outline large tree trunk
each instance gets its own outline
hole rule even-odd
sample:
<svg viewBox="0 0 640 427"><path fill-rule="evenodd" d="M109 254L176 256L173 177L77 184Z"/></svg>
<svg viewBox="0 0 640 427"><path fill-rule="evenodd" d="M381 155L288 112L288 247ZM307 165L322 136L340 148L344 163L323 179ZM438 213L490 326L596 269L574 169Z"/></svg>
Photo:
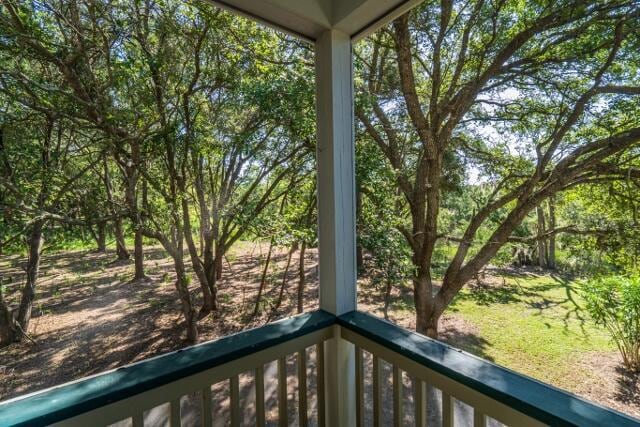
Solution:
<svg viewBox="0 0 640 427"><path fill-rule="evenodd" d="M16 312L10 308L4 299L3 292L2 283L0 283L0 348L16 341L16 335L17 333L15 323L15 318Z"/></svg>
<svg viewBox="0 0 640 427"><path fill-rule="evenodd" d="M423 265L417 269L417 273L413 279L414 291L414 303L416 311L416 332L432 338L437 338L438 332L438 324L439 316L435 316L435 311L433 293L433 285L430 273L429 267Z"/></svg>
<svg viewBox="0 0 640 427"><path fill-rule="evenodd" d="M33 303L35 299L37 282L38 278L43 240L42 229L44 225L42 221L36 221L34 224L28 240L29 248L28 260L26 270L26 281L22 293L16 321L22 332L14 337L19 340L27 333L32 313Z"/></svg>
<svg viewBox="0 0 640 427"><path fill-rule="evenodd" d="M143 236L141 228L142 226L139 216L135 194L135 190L128 188L127 193L128 206L130 211L130 217L134 231L134 263L135 269L133 281L142 280L146 279L144 268L144 259Z"/></svg>
<svg viewBox="0 0 640 427"><path fill-rule="evenodd" d="M415 180L419 190L414 199L415 204L412 210L413 235L415 236L412 247L413 251L413 263L416 268L416 276L414 280L414 296L416 308L416 331L432 338L437 338L438 331L437 326L440 315L437 311L432 278L430 269L436 242L438 238L437 233L440 198L440 189L442 159L439 153L426 160L428 166L424 178Z"/></svg>
<svg viewBox="0 0 640 427"><path fill-rule="evenodd" d="M190 230L192 230L190 217L189 206L186 200L183 201L183 221L185 225L185 232L193 268L200 281L203 298L203 303L199 313L200 319L217 310L216 291L218 273L216 271L216 263L214 251L214 245L218 243L218 237L217 229L212 228L210 206L205 193L204 160L198 151L194 150L191 155L191 172L194 177L193 187L195 191L198 206L199 218L200 256ZM214 206L214 217L217 221L216 211ZM186 192L185 187L181 191ZM224 254L221 254L221 261Z"/></svg>
<svg viewBox="0 0 640 427"><path fill-rule="evenodd" d="M203 264L205 277L206 291L203 288L203 306L201 310L200 316L213 312L215 313L218 309L217 294L217 284L221 274L222 263L225 253L223 246L220 242L215 243L215 251L213 240L208 241L210 242L205 241L204 257Z"/></svg>
<svg viewBox="0 0 640 427"><path fill-rule="evenodd" d="M219 249L216 254L215 261L215 276L216 280L221 280L222 278L223 266L223 259L224 253L220 253Z"/></svg>
<svg viewBox="0 0 640 427"><path fill-rule="evenodd" d="M546 251L546 239L542 238L546 230L545 221L544 211L541 205L536 207L537 217L537 242L538 264L539 267L544 268L546 267L546 260L547 256Z"/></svg>
<svg viewBox="0 0 640 427"><path fill-rule="evenodd" d="M143 244L142 223L137 201L136 190L137 177L130 176L127 187L127 196L128 206L132 223L134 230L134 261L135 271L133 280L136 281L141 280L145 280L146 276L144 270L144 251ZM137 174L134 172L129 172L132 174Z"/></svg>
<svg viewBox="0 0 640 427"><path fill-rule="evenodd" d="M199 279L203 296L203 303L199 313L199 318L202 319L211 313L215 313L218 309L217 300L217 286L218 274L216 266L221 265L225 253L216 250L214 256L213 241L205 236L205 242L202 262L197 255L197 248L192 239L188 239L189 249L194 269Z"/></svg>
<svg viewBox="0 0 640 427"><path fill-rule="evenodd" d="M215 302L212 297L210 281L211 275L206 272L209 264L206 259L203 264L198 254L198 249L193 238L190 214L188 201L183 197L182 204L182 218L185 236L192 266L200 284L203 298L203 304L199 311L198 319L203 319L213 311L215 307ZM209 255L208 243L202 246L204 237L202 234L202 227L200 227L201 243L202 253ZM201 221L204 219L201 216Z"/></svg>
<svg viewBox="0 0 640 427"><path fill-rule="evenodd" d="M125 168L126 174L126 186L125 193L130 217L134 231L134 259L135 271L133 281L146 280L147 278L144 271L144 254L142 229L143 225L140 210L138 206L138 201L137 188L139 180L139 170L141 157L139 144L136 142L131 142L131 163Z"/></svg>
<svg viewBox="0 0 640 427"><path fill-rule="evenodd" d="M416 318L416 332L417 332L430 338L438 339L439 327L439 322L441 315L434 313L433 309L425 306L423 310L417 311Z"/></svg>
<svg viewBox="0 0 640 427"><path fill-rule="evenodd" d="M106 156L103 159L103 181L104 183L111 214L115 217L113 221L114 235L116 243L116 248L117 260L123 261L129 259L130 255L126 247L125 239L123 229L122 220L118 214L117 210L116 210L108 164Z"/></svg>
<svg viewBox="0 0 640 427"><path fill-rule="evenodd" d="M214 268L210 283L210 288L212 296L213 305L213 309L216 310L217 308L217 285L218 281L222 279L222 275L223 261L226 251L226 249L223 250L221 244L217 244L216 248L214 260Z"/></svg>
<svg viewBox="0 0 640 427"><path fill-rule="evenodd" d="M385 282L384 302L383 311L384 318L388 320L389 318L388 312L390 304L391 296L392 285L393 285L391 278L387 278Z"/></svg>
<svg viewBox="0 0 640 427"><path fill-rule="evenodd" d="M221 279L222 267L223 260L225 253L226 249L223 249L223 246L220 242L215 245L215 255L209 262L207 276L208 274L208 282L209 288L211 295L211 306L213 311L216 311L218 308L217 295L217 282Z"/></svg>
<svg viewBox="0 0 640 427"><path fill-rule="evenodd" d="M212 254L208 254L207 244L205 243L204 255L205 259L203 274L204 272L204 278L201 283L201 287L203 294L203 305L200 311L200 318L201 318L217 310L217 302L216 297L217 281L215 272L211 267L216 264L212 261L214 258ZM208 262L206 256L211 257Z"/></svg>
<svg viewBox="0 0 640 427"><path fill-rule="evenodd" d="M101 253L105 253L106 251L106 224L101 222L98 226L97 234L98 238L97 243L97 251Z"/></svg>
<svg viewBox="0 0 640 427"><path fill-rule="evenodd" d="M197 322L198 316L192 302L188 287L188 283L186 271L181 251L179 251L173 256L176 275L176 279L175 286L179 295L181 303L183 315L185 319L186 335L187 342L194 343L198 341L198 335Z"/></svg>
<svg viewBox="0 0 640 427"><path fill-rule="evenodd" d="M185 320L186 338L188 342L193 343L197 342L198 336L197 322L198 318L197 313L194 307L189 289L189 282L186 271L184 260L184 251L183 246L184 234L180 223L175 221L176 226L172 231L174 234L171 239L160 232L152 232L148 230L144 230L148 237L152 237L158 240L173 260L176 276L175 287L178 293L181 304L181 310ZM179 216L174 213L174 220L179 220Z"/></svg>
<svg viewBox="0 0 640 427"><path fill-rule="evenodd" d="M114 235L116 243L116 252L118 260L122 261L130 259L130 254L126 247L125 239L123 230L122 221L120 218L116 218L113 223L114 229Z"/></svg>
<svg viewBox="0 0 640 427"><path fill-rule="evenodd" d="M147 278L144 271L144 258L143 239L143 235L140 230L136 230L134 238L134 258L135 268L134 281L140 280L144 280Z"/></svg>
<svg viewBox="0 0 640 427"><path fill-rule="evenodd" d="M556 241L555 234L553 234L549 237L548 246L548 252L547 267L550 269L556 269ZM555 196L551 196L548 201L549 207L549 229L553 231L556 227L555 200Z"/></svg>
<svg viewBox="0 0 640 427"><path fill-rule="evenodd" d="M416 332L435 339L438 337L438 322L443 310L442 304L439 306L434 294L433 284L429 266L422 260L415 259L420 255L415 253L413 262L419 266L413 279L414 291L414 303L416 311Z"/></svg>
<svg viewBox="0 0 640 427"><path fill-rule="evenodd" d="M96 226L95 231L92 226L89 228L96 243L96 253L106 253L106 222L99 222Z"/></svg>

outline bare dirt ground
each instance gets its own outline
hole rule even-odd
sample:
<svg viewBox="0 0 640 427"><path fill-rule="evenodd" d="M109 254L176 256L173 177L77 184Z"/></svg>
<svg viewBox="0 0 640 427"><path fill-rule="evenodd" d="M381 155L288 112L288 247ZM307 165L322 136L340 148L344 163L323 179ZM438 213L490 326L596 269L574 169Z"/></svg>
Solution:
<svg viewBox="0 0 640 427"><path fill-rule="evenodd" d="M0 401L9 398L100 372L183 347L185 343L180 308L175 288L171 262L159 248L146 251L148 281L131 283L133 265L129 263L113 264L114 255L80 251L52 254L44 257L34 314L28 333L37 343L26 340L0 349ZM210 340L296 313L297 260L292 260L282 306L272 313L270 304L275 304L286 261L286 251L278 251L273 260L270 281L263 299L266 309L254 319L250 319L261 274L261 253L265 255L266 247L247 245L240 254L230 253L219 288L220 308L218 316L204 319L199 323L200 341ZM306 274L305 312L318 308L316 256L313 251L308 251ZM19 257L5 257L0 269L4 283L20 284L23 280ZM6 285L9 296L17 297L17 285ZM192 284L192 295L198 294L196 285Z"/></svg>
<svg viewBox="0 0 640 427"><path fill-rule="evenodd" d="M585 376L585 381L573 391L577 394L591 400L638 418L640 418L640 375L626 371L620 364L620 359L617 353L603 352L592 352L584 354L577 362L578 374Z"/></svg>
<svg viewBox="0 0 640 427"><path fill-rule="evenodd" d="M113 263L114 253L100 254L83 251L68 251L45 255L33 319L28 332L36 344L28 340L0 349L0 400L6 399L111 369L185 346L181 314L173 282L172 263L160 248L147 248L146 263L149 281L130 283L134 267L129 263ZM217 316L204 319L199 323L200 341L209 340L295 314L298 264L297 253L293 257L287 278L283 302L279 309L273 310L282 282L287 255L285 248L276 252L270 269L261 314L251 319L267 246L243 242L228 255L220 285L220 310ZM635 416L640 416L640 386L637 377L621 373L616 353L584 354L576 364L587 373L583 385L569 391ZM441 337L451 345L472 351L483 344L477 327L454 313L444 317ZM15 299L22 280L21 259L16 256L5 256L0 261L0 275L7 294ZM307 251L306 267L305 312L318 308L317 252ZM382 292L365 279L360 281L359 309L382 317ZM390 320L412 330L416 323L409 309L390 311ZM406 301L411 296L396 289L392 293L393 300ZM197 299L198 292L196 284L192 283L193 296Z"/></svg>

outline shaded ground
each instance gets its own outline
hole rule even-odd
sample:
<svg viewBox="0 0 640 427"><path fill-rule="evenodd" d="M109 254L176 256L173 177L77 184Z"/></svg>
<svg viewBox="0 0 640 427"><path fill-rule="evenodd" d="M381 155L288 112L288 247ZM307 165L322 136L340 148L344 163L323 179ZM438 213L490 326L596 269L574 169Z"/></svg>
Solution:
<svg viewBox="0 0 640 427"><path fill-rule="evenodd" d="M96 254L84 251L69 251L45 255L36 308L29 332L38 344L25 341L0 350L0 400L65 382L183 347L182 319L173 282L171 262L158 247L147 252L147 272L151 280L138 283L128 283L134 269L130 263L112 264L113 254ZM535 270L494 270L462 293L443 320L441 327L442 339L455 346L492 361L640 418L640 379L621 369L618 354L602 329L594 327L581 307L581 300L575 289L575 283L565 278L538 274ZM243 242L229 254L220 286L220 315L200 321L201 341L208 340L296 313L297 255L292 259L282 306L276 311L271 310L279 293L287 252L279 249L268 275L268 284L260 316L250 320L267 246ZM389 315L392 321L411 329L415 326L410 286L394 288ZM359 281L359 309L381 316L383 290L375 287L366 276ZM315 251L308 251L306 263L305 311L318 307L317 260ZM10 296L22 281L19 257L3 257L0 261L0 276ZM251 404L251 382L245 382L247 405ZM194 297L198 294L195 282L192 286ZM289 390L295 398L295 383Z"/></svg>
<svg viewBox="0 0 640 427"><path fill-rule="evenodd" d="M38 344L32 344L28 340L0 349L0 400L37 390L110 369L183 347L185 343L179 304L177 299L171 262L160 249L147 250L146 263L149 281L130 283L134 267L129 263L112 265L114 254L98 254L78 251L45 255L34 314L28 333ZM297 260L292 260L282 305L276 312L270 306L276 302L287 254L281 250L275 255L269 284L263 299L264 309L256 319L249 319L255 300L261 272L261 258L267 250L259 245L243 244L229 255L220 285L220 312L218 318L208 317L199 323L200 341L209 340L293 314L296 310ZM17 297L17 285L23 280L18 257L3 257L0 273L8 291L9 299ZM316 309L318 305L316 260L314 251L307 251L307 285L305 289L305 311ZM193 296L198 294L195 283L191 285Z"/></svg>

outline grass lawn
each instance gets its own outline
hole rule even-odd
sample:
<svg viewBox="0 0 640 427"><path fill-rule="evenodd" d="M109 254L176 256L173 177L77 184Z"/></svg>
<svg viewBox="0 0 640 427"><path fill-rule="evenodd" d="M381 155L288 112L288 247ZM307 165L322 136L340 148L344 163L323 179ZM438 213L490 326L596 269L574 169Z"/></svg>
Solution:
<svg viewBox="0 0 640 427"><path fill-rule="evenodd" d="M520 372L567 389L575 389L584 379L575 374L576 362L591 352L614 352L615 347L603 328L595 326L583 308L583 302L577 290L576 282L553 276L524 276L503 276L504 282L493 287L477 286L465 290L455 302L451 310L477 327L480 335L487 343L481 350L483 357ZM478 352L476 347L467 350Z"/></svg>

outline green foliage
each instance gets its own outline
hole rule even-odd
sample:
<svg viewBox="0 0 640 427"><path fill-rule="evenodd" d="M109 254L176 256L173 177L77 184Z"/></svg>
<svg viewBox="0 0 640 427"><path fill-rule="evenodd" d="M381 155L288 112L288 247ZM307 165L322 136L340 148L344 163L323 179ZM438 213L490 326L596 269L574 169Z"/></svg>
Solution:
<svg viewBox="0 0 640 427"><path fill-rule="evenodd" d="M0 238L6 252L25 252L24 238L35 219L45 218L46 249L86 248L97 218L106 218L107 244L116 228L111 217L120 217L129 246L134 231L143 230L146 245L160 242L186 260L185 237L215 240L206 256L225 252L242 239L268 240L279 246L316 245L315 121L313 47L221 10L206 2L163 1L67 1L59 2L5 2L0 4ZM559 266L585 275L637 271L640 254L638 217L638 141L623 149L588 147L597 138L604 138L637 127L640 108L637 95L640 39L636 30L637 5L609 1L582 8L565 1L453 2L448 17L439 1L425 1L408 16L413 88L403 88L397 43L400 39L393 24L355 46L356 165L358 201L358 240L373 262L377 282L401 285L422 269L430 269L429 276L442 279L458 253L461 259L450 275L453 279L461 269L511 264L515 250L535 248L538 225L531 199L546 207L547 188L555 189L558 227L572 227L576 233L557 235ZM408 95L415 93L418 114L409 112ZM519 34L548 14L552 19L526 33ZM569 159L574 166L556 173L556 166ZM197 266L204 252L192 253L191 264ZM617 34L624 40L613 51ZM506 233L494 235L506 223Z"/></svg>
<svg viewBox="0 0 640 427"><path fill-rule="evenodd" d="M586 307L595 321L606 328L620 351L625 367L636 372L640 372L640 276L633 277L613 276L607 276L586 281L582 287L583 296L586 302Z"/></svg>
<svg viewBox="0 0 640 427"><path fill-rule="evenodd" d="M406 279L411 277L412 269L410 261L410 251L406 241L399 230L406 222L402 208L402 200L393 190L394 171L388 166L375 147L363 143L356 146L356 160L357 189L360 201L359 206L358 242L371 257L374 270L373 274L374 282L382 284L385 288L403 283Z"/></svg>
<svg viewBox="0 0 640 427"><path fill-rule="evenodd" d="M633 180L624 180L603 185L594 185L578 188L564 195L561 212L564 221L576 224L580 229L600 231L590 235L560 235L560 242L566 250L564 260L566 269L583 275L634 274L640 265L640 230L638 212L640 196L637 185Z"/></svg>
<svg viewBox="0 0 640 427"><path fill-rule="evenodd" d="M366 190L372 177L388 185L375 184L375 198L386 202L373 204L378 214L366 218L386 218L389 210L393 212L387 225L391 235L400 230L411 250L411 256L423 293L430 292L434 276L443 279L436 298L426 300L420 313L438 312L442 301L447 302L486 265L507 265L518 259L518 265L567 266L546 253L578 258L580 267L626 271L638 266L637 236L627 230L638 229L634 203L626 203L614 220L596 212L592 222L579 209L567 209L566 194L582 188L581 204L590 204L590 191L601 191L611 183L618 187L626 180L625 200L637 197L639 185L637 169L638 137L639 98L637 18L631 22L617 14L637 13L637 5L609 2L579 6L566 1L442 2L426 0L408 14L356 46L355 81L359 139L361 152L377 150L386 163L371 169L382 173L359 175ZM551 198L559 207L549 207ZM553 218L545 225L544 217Z"/></svg>
<svg viewBox="0 0 640 427"><path fill-rule="evenodd" d="M390 219L379 215L370 215L375 213L371 210L368 210L362 219L365 224L360 234L359 239L361 244L371 255L375 269L374 282L379 282L385 285L395 285L403 283L411 274L412 268L410 260L410 253L405 239L397 229L389 228Z"/></svg>

